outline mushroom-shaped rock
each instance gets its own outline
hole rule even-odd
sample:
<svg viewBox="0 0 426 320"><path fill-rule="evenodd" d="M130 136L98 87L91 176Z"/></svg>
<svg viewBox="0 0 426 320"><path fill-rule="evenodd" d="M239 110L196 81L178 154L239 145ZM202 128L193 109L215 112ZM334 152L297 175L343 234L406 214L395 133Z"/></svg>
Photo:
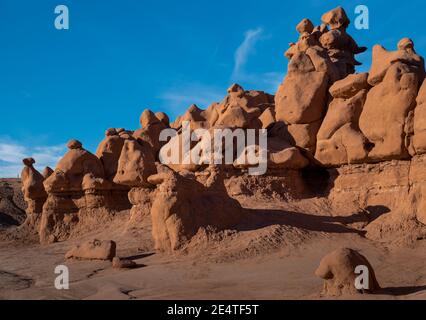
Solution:
<svg viewBox="0 0 426 320"><path fill-rule="evenodd" d="M28 207L26 211L29 218L34 214L38 215L42 211L42 207L47 197L47 194L44 187L43 183L44 179L43 175L34 168L33 165L36 161L32 158L23 159L24 167L21 173L22 187L24 198L27 203Z"/></svg>
<svg viewBox="0 0 426 320"><path fill-rule="evenodd" d="M35 160L32 158L27 158L22 160L25 166L21 173L22 184L22 188L25 198L32 200L42 199L47 197L43 184L44 179L43 175L34 168L33 164L35 164Z"/></svg>
<svg viewBox="0 0 426 320"><path fill-rule="evenodd" d="M332 61L336 66L340 73L340 77L343 78L355 72L355 66L361 64L355 60L355 55L366 51L367 48L358 46L354 40L346 31L350 23L350 22L345 11L342 7L338 7L323 15L322 20L325 25L329 26L331 30L325 32L321 35L319 40L322 47L326 49Z"/></svg>
<svg viewBox="0 0 426 320"><path fill-rule="evenodd" d="M380 289L373 268L366 258L358 252L352 249L347 248L343 248L332 252L324 257L321 261L319 266L315 272L315 275L325 280L322 294L326 296L331 296L350 295L360 293L373 293ZM357 281L358 276L363 278Z"/></svg>
<svg viewBox="0 0 426 320"><path fill-rule="evenodd" d="M112 261L112 260L116 255L116 243L113 241L102 241L96 239L88 241L74 247L66 253L65 258L68 259L98 260L108 260Z"/></svg>
<svg viewBox="0 0 426 320"><path fill-rule="evenodd" d="M50 192L65 191L59 187L65 187L70 191L82 191L82 182L85 175L89 173L93 175L94 177L103 179L105 177L103 165L100 159L88 151L84 149L79 141L75 140L71 140L68 144L69 151L64 156L58 163L54 174L44 181L44 185L47 191Z"/></svg>

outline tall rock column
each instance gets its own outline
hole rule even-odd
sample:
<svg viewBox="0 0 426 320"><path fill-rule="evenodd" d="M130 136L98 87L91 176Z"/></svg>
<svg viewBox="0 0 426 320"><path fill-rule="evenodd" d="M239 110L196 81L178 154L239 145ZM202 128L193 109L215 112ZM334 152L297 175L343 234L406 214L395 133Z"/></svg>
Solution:
<svg viewBox="0 0 426 320"><path fill-rule="evenodd" d="M397 51L389 52L381 46L374 46L372 66L368 79L369 84L374 87L369 91L359 122L360 129L373 146L368 159L374 162L399 159L408 159L410 155L408 149L407 136L410 118L409 113L415 108L418 91L425 74L423 58L416 54L413 43L410 39L404 38L399 42Z"/></svg>

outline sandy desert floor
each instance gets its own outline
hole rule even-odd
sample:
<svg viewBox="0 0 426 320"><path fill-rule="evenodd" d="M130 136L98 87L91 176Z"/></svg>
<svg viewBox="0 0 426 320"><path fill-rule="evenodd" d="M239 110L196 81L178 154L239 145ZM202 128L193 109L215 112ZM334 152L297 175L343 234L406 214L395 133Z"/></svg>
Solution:
<svg viewBox="0 0 426 320"><path fill-rule="evenodd" d="M301 299L321 299L322 280L315 277L314 272L323 256L340 247L349 247L358 250L367 257L373 266L382 289L381 294L338 298L361 299L426 299L426 270L424 263L426 256L426 241L419 241L410 248L391 247L365 239L358 233L339 222L327 217L290 212L277 206L271 215L271 203L257 203L256 207L268 207L268 211L257 211L257 215L266 215L255 228L251 227L253 218L248 216L237 231L228 231L220 233L200 232L183 251L173 256L155 253L152 248L149 217L138 229L125 231L119 227L125 224L128 212L120 213L112 223L105 226L102 231L94 231L80 238L45 246L35 244L27 245L14 241L1 241L0 246L0 299L7 299ZM117 270L112 268L110 262L83 261L65 261L64 253L79 241L94 238L115 240L119 257L129 257L138 263L138 268L129 270ZM70 290L58 290L54 288L55 267L61 264L68 266L70 271Z"/></svg>

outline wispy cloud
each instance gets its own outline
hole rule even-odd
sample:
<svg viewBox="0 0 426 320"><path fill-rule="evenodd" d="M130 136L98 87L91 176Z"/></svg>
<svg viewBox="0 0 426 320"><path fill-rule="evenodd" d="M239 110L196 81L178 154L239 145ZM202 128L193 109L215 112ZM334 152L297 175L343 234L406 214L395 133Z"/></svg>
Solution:
<svg viewBox="0 0 426 320"><path fill-rule="evenodd" d="M247 62L249 56L253 51L257 42L260 40L263 33L263 28L258 28L254 29L246 30L243 41L240 45L235 52L234 57L235 62L233 71L232 78L239 78L244 71L244 68Z"/></svg>
<svg viewBox="0 0 426 320"><path fill-rule="evenodd" d="M259 73L250 72L247 68L247 64L250 55L254 52L259 41L270 38L269 36L265 35L264 31L261 27L254 29L250 29L245 32L243 41L237 48L234 55L234 68L231 77L231 82L242 82L258 86L269 92L275 92L282 80L283 76L283 72L270 71Z"/></svg>
<svg viewBox="0 0 426 320"><path fill-rule="evenodd" d="M196 104L202 108L208 107L211 103L221 101L226 94L226 87L236 82L243 85L246 84L250 85L250 89L260 89L271 93L275 92L282 80L283 76L283 72L273 71L266 71L262 73L251 72L247 70L247 65L251 54L255 52L256 46L260 40L270 39L270 36L266 35L262 27L247 30L244 34L243 41L239 44L234 53L234 58L232 72L228 83L223 87L196 82L181 84L171 88L158 97L164 101L164 106L173 118L192 104Z"/></svg>
<svg viewBox="0 0 426 320"><path fill-rule="evenodd" d="M65 151L65 145L49 146L31 146L13 141L0 139L0 177L17 177L23 168L22 159L30 156L36 160L36 169L42 170L47 166L54 167Z"/></svg>

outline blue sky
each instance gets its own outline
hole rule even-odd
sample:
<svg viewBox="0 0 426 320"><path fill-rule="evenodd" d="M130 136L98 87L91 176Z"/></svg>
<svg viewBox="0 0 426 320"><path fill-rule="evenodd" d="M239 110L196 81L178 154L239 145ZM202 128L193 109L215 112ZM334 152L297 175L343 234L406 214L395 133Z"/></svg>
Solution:
<svg viewBox="0 0 426 320"><path fill-rule="evenodd" d="M369 46L369 51L358 58L365 63L358 71L367 71L370 63L372 46L378 43L392 50L400 38L408 36L414 40L418 54L426 54L426 34L422 33L426 3L422 0L409 0L395 4L385 1L337 1L309 0L288 2L280 0L238 0L230 1L214 0L156 1L146 0L55 0L0 0L0 176L16 176L21 168L20 159L26 156L34 156L41 167L54 164L63 152L66 141L72 138L80 139L86 148L94 152L106 129L112 127L139 128L139 116L145 108L166 112L173 118L182 113L193 102L205 108L212 102L222 100L230 84L237 82L247 89L265 90L273 94L285 74L287 62L283 55L290 42L297 40L296 24L305 16L318 25L323 13L339 5L344 6L353 22L355 17L354 8L360 4L367 5L370 11L370 30L355 30L351 24L350 32L360 45ZM67 5L70 12L70 30L54 29L54 8L61 4Z"/></svg>

